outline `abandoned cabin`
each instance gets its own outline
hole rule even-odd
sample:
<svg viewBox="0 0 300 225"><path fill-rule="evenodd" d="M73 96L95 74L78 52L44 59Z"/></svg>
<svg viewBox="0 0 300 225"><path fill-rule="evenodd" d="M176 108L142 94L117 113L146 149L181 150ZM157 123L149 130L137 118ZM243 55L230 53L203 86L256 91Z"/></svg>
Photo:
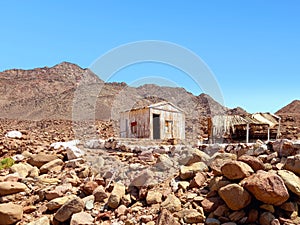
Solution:
<svg viewBox="0 0 300 225"><path fill-rule="evenodd" d="M259 139L264 141L279 138L280 134L280 128L281 118L273 114L269 113L257 113L250 115L217 115L212 117L208 119L209 143L226 142L245 142L247 143L255 141Z"/></svg>
<svg viewBox="0 0 300 225"><path fill-rule="evenodd" d="M135 138L158 139L176 139L185 140L185 115L182 109L169 102L160 102L141 108L136 108L120 113L120 138Z"/></svg>

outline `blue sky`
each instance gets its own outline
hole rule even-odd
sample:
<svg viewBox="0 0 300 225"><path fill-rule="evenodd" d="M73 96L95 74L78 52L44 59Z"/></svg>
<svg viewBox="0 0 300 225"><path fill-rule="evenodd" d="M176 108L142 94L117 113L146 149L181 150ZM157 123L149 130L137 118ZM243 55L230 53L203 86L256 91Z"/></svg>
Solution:
<svg viewBox="0 0 300 225"><path fill-rule="evenodd" d="M41 1L33 0L23 1L11 0L9 1L0 1L0 27L1 31L0 40L0 71L13 68L20 68L27 69L46 66L52 66L63 61L75 63L82 67L88 67L99 57L115 47L131 42L146 40L160 40L175 43L192 51L200 57L214 73L223 93L225 104L229 107L241 106L250 112L263 111L269 111L274 112L295 99L300 99L300 2L296 0L250 0L162 1L157 0L145 1L109 1L49 0ZM115 74L111 81L123 81L134 84L139 77L146 76L163 77L196 94L202 91L190 79L180 78L181 72L170 66L146 63L142 65L133 65Z"/></svg>

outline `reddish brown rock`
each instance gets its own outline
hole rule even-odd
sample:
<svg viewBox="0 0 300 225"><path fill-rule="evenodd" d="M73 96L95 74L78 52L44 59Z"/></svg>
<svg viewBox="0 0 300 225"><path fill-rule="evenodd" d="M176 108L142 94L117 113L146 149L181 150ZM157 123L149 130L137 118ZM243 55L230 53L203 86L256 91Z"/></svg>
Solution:
<svg viewBox="0 0 300 225"><path fill-rule="evenodd" d="M258 173L251 176L247 178L242 181L242 186L244 187L255 196L255 198L263 202L264 203L273 205L277 206L282 204L288 200L289 198L289 194L287 189L282 179L277 175L271 172L259 171Z"/></svg>
<svg viewBox="0 0 300 225"><path fill-rule="evenodd" d="M237 184L230 184L220 189L218 192L220 196L225 202L230 209L236 211L243 209L251 203L251 196L244 188Z"/></svg>
<svg viewBox="0 0 300 225"><path fill-rule="evenodd" d="M27 187L25 184L18 182L11 182L7 181L9 182L0 182L0 196L8 195L17 193L25 191Z"/></svg>
<svg viewBox="0 0 300 225"><path fill-rule="evenodd" d="M162 209L162 210L157 220L156 224L159 225L180 225L180 224L167 209Z"/></svg>
<svg viewBox="0 0 300 225"><path fill-rule="evenodd" d="M196 175L190 183L189 187L192 188L198 188L205 184L205 183L207 179L206 175L203 173L197 173Z"/></svg>
<svg viewBox="0 0 300 225"><path fill-rule="evenodd" d="M98 183L94 181L90 181L86 183L85 183L82 189L83 189L83 191L86 195L90 195L93 194L94 190L98 187Z"/></svg>
<svg viewBox="0 0 300 225"><path fill-rule="evenodd" d="M297 149L294 146L293 142L289 140L285 139L283 140L279 140L275 141L272 145L275 152L277 152L280 157L285 157L295 155Z"/></svg>
<svg viewBox="0 0 300 225"><path fill-rule="evenodd" d="M43 166L43 165L48 163L54 160L58 159L59 158L55 155L52 155L40 153L36 155L32 155L28 161L28 162L30 165L35 166L39 168Z"/></svg>
<svg viewBox="0 0 300 225"><path fill-rule="evenodd" d="M237 180L242 179L249 176L254 173L253 169L247 164L243 162L239 161L232 161L227 163L222 166L221 170L223 175L227 178L231 180Z"/></svg>
<svg viewBox="0 0 300 225"><path fill-rule="evenodd" d="M300 176L300 155L298 155L294 156L288 157L286 162L284 166L284 169L288 170L292 172L293 172L299 176Z"/></svg>
<svg viewBox="0 0 300 225"><path fill-rule="evenodd" d="M209 212L209 213L214 211L220 206L224 204L223 200L219 197L209 197L205 199L201 202L201 204L205 212Z"/></svg>
<svg viewBox="0 0 300 225"><path fill-rule="evenodd" d="M9 225L14 224L22 219L23 214L23 210L22 206L10 203L6 203L8 204L0 204L0 225Z"/></svg>
<svg viewBox="0 0 300 225"><path fill-rule="evenodd" d="M240 157L239 158L238 160L243 162L249 165L255 172L259 170L264 170L265 168L263 161L256 157L248 155L244 155Z"/></svg>

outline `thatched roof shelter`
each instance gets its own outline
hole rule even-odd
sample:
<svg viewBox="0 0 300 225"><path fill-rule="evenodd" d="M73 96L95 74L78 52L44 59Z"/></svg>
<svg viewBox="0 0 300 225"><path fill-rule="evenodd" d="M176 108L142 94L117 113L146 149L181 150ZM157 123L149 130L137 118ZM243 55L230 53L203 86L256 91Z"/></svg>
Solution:
<svg viewBox="0 0 300 225"><path fill-rule="evenodd" d="M275 129L278 125L277 137L279 132L280 126L280 117L277 116L270 113L254 113L256 114L242 115L216 115L209 119L209 136L215 138L225 138L229 137L231 138L235 135L241 138L241 136L245 137L246 141L249 142L249 130L255 131L259 129L265 129L269 130L266 132L269 141L270 137L270 129ZM237 130L239 131L237 134Z"/></svg>

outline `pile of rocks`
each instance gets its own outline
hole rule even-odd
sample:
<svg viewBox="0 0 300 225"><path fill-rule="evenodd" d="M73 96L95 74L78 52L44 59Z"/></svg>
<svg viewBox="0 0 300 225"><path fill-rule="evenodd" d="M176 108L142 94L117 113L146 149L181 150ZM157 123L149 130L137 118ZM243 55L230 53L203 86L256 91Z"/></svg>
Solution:
<svg viewBox="0 0 300 225"><path fill-rule="evenodd" d="M124 225L144 224L148 225L187 224L229 225L240 224L300 224L299 212L300 198L300 146L298 142L282 140L266 144L260 141L251 145L242 144L232 145L205 145L194 148L185 145L143 146L127 146L113 139L88 141L82 145L77 141L70 141L69 136L64 138L51 137L44 133L36 141L28 138L32 133L27 134L21 130L22 138L3 135L1 147L8 150L4 157L11 156L16 162L11 168L0 170L0 224L58 225L69 224L73 225L104 224ZM18 146L11 151L6 147L16 142ZM56 129L52 134L59 133Z"/></svg>

